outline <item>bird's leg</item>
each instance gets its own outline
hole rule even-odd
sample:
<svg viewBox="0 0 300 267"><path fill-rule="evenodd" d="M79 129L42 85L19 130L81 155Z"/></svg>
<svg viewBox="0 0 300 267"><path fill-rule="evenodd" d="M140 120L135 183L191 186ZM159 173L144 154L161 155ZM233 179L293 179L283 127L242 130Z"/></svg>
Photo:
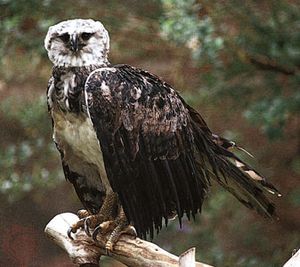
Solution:
<svg viewBox="0 0 300 267"><path fill-rule="evenodd" d="M113 248L115 244L118 240L122 234L127 234L132 236L136 239L137 235L135 228L129 224L122 207L120 207L120 210L119 215L115 221L116 226L113 230L109 236L105 247L108 254L111 251L113 251Z"/></svg>
<svg viewBox="0 0 300 267"><path fill-rule="evenodd" d="M112 251L115 244L118 240L121 235L123 234L127 234L132 236L136 239L137 235L135 228L129 224L125 214L122 207L120 205L118 211L118 215L114 220L110 221L106 221L95 228L95 229L92 236L95 241L97 240L97 236L99 233L103 235L109 232L111 233L108 236L105 248L106 248L107 254Z"/></svg>
<svg viewBox="0 0 300 267"><path fill-rule="evenodd" d="M106 195L103 203L98 214L90 215L88 211L82 210L81 209L78 213L80 220L69 228L68 232L68 236L72 239L71 233L76 233L76 231L80 228L84 228L85 232L90 236L90 228L94 228L100 224L105 221L112 220L113 218L113 214L116 208L118 198L117 194L112 191L111 191L106 194Z"/></svg>
<svg viewBox="0 0 300 267"><path fill-rule="evenodd" d="M114 218L113 214L115 210L117 205L118 197L117 193L111 191L109 192L108 192L105 198L102 206L98 214L88 216L85 220L84 225L85 232L89 235L90 235L89 227L90 228L94 229L95 228L102 223L106 221L113 220Z"/></svg>

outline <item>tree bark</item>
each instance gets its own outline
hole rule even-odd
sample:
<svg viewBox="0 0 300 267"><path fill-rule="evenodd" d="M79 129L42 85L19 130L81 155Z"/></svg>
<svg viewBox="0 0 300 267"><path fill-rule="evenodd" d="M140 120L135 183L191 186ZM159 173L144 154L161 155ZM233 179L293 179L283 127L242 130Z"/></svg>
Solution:
<svg viewBox="0 0 300 267"><path fill-rule="evenodd" d="M46 235L56 244L65 250L74 263L82 267L94 267L99 266L100 257L103 255L109 256L130 267L182 267L213 267L209 265L195 261L195 249L193 248L185 252L179 257L166 251L154 244L125 234L120 237L119 241L115 244L113 252L106 254L105 245L107 237L105 236L98 235L98 241L96 242L86 235L86 234L83 230L79 230L76 234L73 234L74 240L70 239L67 235L67 229L79 219L75 214L69 213L64 213L56 216L49 222L45 229Z"/></svg>

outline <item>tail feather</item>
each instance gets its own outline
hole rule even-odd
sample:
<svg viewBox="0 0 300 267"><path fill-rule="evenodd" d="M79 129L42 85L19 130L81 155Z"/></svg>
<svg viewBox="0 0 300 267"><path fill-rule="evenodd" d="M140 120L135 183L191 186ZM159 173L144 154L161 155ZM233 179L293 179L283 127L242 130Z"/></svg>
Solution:
<svg viewBox="0 0 300 267"><path fill-rule="evenodd" d="M272 184L267 181L265 177L260 174L250 166L246 163L240 159L232 152L229 150L235 148L244 152L248 155L252 157L254 157L253 155L243 148L236 145L236 143L214 134L212 134L214 142L226 150L226 154L222 150L224 156L225 156L234 162L235 166L237 167L251 179L252 179L261 184L264 190L268 191L270 193L278 196L280 198L281 194Z"/></svg>
<svg viewBox="0 0 300 267"><path fill-rule="evenodd" d="M232 163L229 161L224 161L221 156L217 156L217 163L222 174L222 176L218 175L217 181L227 190L232 194L241 202L249 208L254 209L263 216L268 217L276 217L274 204L268 199L264 193L263 188L257 183L253 180L248 178L248 176Z"/></svg>
<svg viewBox="0 0 300 267"><path fill-rule="evenodd" d="M213 134L210 135L202 131L202 130L194 120L195 134L195 142L198 147L199 149L199 153L201 153L200 147L201 149L200 142L198 146L198 140L204 141L210 149L207 154L208 161L212 167L212 173L211 178L215 180L223 187L238 199L242 203L249 208L254 209L260 214L266 217L276 217L275 208L274 204L269 200L265 194L267 192L281 196L280 192L260 174L239 158L232 152L230 150L234 148L245 151L247 151L239 147L233 142ZM251 155L250 153L246 152L246 153Z"/></svg>

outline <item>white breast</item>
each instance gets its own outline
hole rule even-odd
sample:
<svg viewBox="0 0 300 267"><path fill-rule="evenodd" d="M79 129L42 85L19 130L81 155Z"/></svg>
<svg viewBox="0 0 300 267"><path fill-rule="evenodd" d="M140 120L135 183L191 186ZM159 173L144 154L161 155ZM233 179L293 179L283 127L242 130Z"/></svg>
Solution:
<svg viewBox="0 0 300 267"><path fill-rule="evenodd" d="M59 144L66 142L73 152L84 161L93 164L97 166L101 177L102 182L106 188L110 187L109 181L108 181L105 169L103 160L103 156L100 145L91 121L89 117L83 115L79 117L71 113L65 114L58 112L57 114L56 111L53 115L54 121L54 132L53 137Z"/></svg>

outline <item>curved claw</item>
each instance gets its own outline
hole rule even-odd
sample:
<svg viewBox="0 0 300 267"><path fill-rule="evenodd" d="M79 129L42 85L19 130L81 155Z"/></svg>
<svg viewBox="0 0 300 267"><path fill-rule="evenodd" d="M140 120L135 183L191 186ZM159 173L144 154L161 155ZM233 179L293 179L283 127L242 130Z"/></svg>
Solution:
<svg viewBox="0 0 300 267"><path fill-rule="evenodd" d="M95 241L97 241L97 235L101 232L102 228L101 225L98 225L94 230L92 234L92 239Z"/></svg>
<svg viewBox="0 0 300 267"><path fill-rule="evenodd" d="M67 236L72 240L74 240L71 234L75 232L74 231L72 227L69 227L68 231L67 232Z"/></svg>
<svg viewBox="0 0 300 267"><path fill-rule="evenodd" d="M89 231L90 227L89 228L90 224L90 219L88 218L87 217L84 221L84 229L85 233L89 236L91 236L90 229Z"/></svg>
<svg viewBox="0 0 300 267"><path fill-rule="evenodd" d="M132 225L128 225L126 229L120 233L122 234L126 234L135 237L133 238L137 238L137 235L138 237L136 230Z"/></svg>

